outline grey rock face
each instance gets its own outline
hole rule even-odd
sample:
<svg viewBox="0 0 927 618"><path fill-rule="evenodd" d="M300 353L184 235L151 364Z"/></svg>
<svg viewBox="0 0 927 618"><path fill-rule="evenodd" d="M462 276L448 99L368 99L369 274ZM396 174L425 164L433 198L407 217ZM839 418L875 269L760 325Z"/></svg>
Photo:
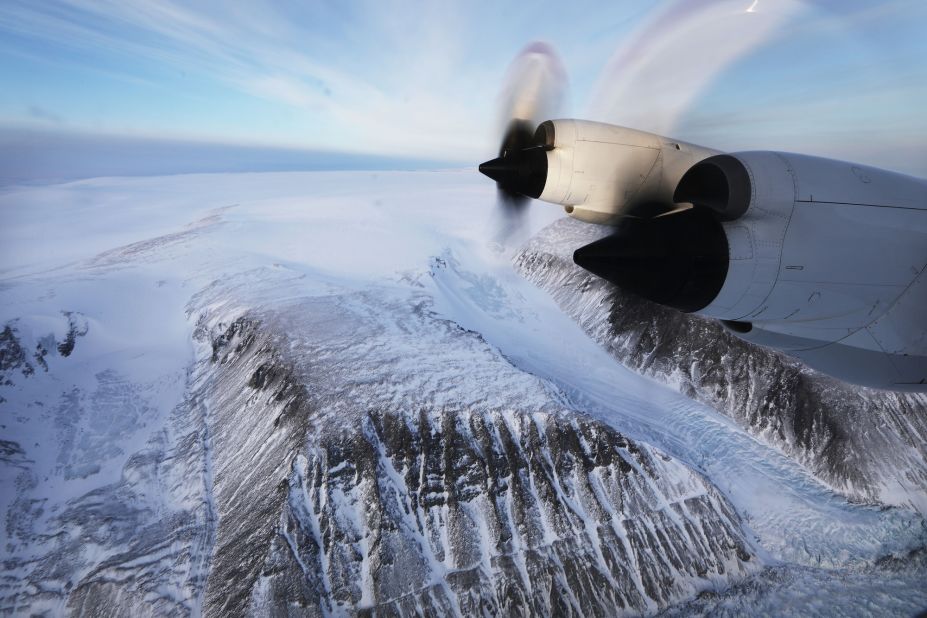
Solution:
<svg viewBox="0 0 927 618"><path fill-rule="evenodd" d="M30 361L29 354L17 330L16 320L11 323L5 324L0 332L0 384L10 386L14 384L14 376L28 378L35 374L35 367ZM46 358L50 352L56 352L63 357L67 357L73 352L78 338L86 335L89 328L85 317L77 312L61 311L62 315L67 319L68 329L62 342L56 342L53 334L48 334L35 342L35 348L31 356L36 365L47 372L48 368Z"/></svg>
<svg viewBox="0 0 927 618"><path fill-rule="evenodd" d="M281 511L287 497L288 481L296 453L303 444L314 415L303 384L296 381L289 368L282 360L269 333L261 333L253 319L238 318L210 340L211 358L199 365L199 396L204 399L209 410L208 420L210 467L208 471L218 518L212 562L205 590L204 608L209 615L225 615L244 612L277 529ZM207 337L203 331L198 331L198 337Z"/></svg>
<svg viewBox="0 0 927 618"><path fill-rule="evenodd" d="M379 324L393 320L424 348L454 364L454 349L487 350L479 337L420 312L377 306L383 300L364 296L311 300L278 313L250 313L229 322L204 313L198 333L205 354L196 378L208 408L217 529L203 607L207 615L298 612L310 615L363 610L398 615L463 613L609 615L656 610L722 582L734 581L760 568L735 513L708 480L650 446L636 444L614 430L556 407L534 379L497 360L486 358L495 381L473 383L511 390L505 406L486 406L482 394L448 373L413 376L395 370L407 361L385 342L397 335ZM409 388L418 379L441 381L442 390ZM329 328L331 315L338 315L338 328ZM382 320L368 320L374 309Z"/></svg>
<svg viewBox="0 0 927 618"><path fill-rule="evenodd" d="M64 340L56 346L59 354L64 357L68 357L73 351L78 337L82 337L86 335L88 331L88 326L85 319L79 314L67 311L63 313L68 320L69 327ZM43 357L46 353L39 343L40 350L43 350L41 354Z"/></svg>
<svg viewBox="0 0 927 618"><path fill-rule="evenodd" d="M336 436L298 461L283 527L268 562L276 567L267 577L272 608L283 609L288 590L298 589L310 605L344 609L369 606L388 613L405 614L460 611L465 615L612 615L622 610L637 612L660 607L692 593L692 582L744 574L751 558L734 514L712 487L652 449L638 446L597 423L522 412L487 414L445 409L437 414L392 415L375 413L366 417L356 433Z"/></svg>
<svg viewBox="0 0 927 618"><path fill-rule="evenodd" d="M746 343L726 331L715 321L675 311L630 295L574 265L571 251L603 235L602 227L586 225L571 219L561 219L533 238L515 258L515 266L523 275L550 293L564 310L577 320L584 330L625 365L675 385L678 389L730 416L749 431L807 467L815 476L854 500L908 506L927 513L927 397L921 394L883 392L846 384L809 369L783 354Z"/></svg>
<svg viewBox="0 0 927 618"><path fill-rule="evenodd" d="M4 385L13 385L10 374L17 369L26 378L34 373L34 369L28 361L26 352L22 346L19 339L10 324L6 324L0 334L0 379Z"/></svg>

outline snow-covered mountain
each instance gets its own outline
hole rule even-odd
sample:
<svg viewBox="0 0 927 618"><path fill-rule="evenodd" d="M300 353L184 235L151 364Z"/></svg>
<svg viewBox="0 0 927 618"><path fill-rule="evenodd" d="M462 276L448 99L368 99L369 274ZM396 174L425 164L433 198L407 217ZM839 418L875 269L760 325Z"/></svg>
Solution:
<svg viewBox="0 0 927 618"><path fill-rule="evenodd" d="M526 277L551 293L561 307L582 325L583 329L622 363L666 383L728 415L755 436L781 450L838 491L857 501L909 506L927 514L927 395L896 393L860 388L825 376L780 353L743 342L714 320L680 313L626 293L572 264L572 250L603 236L602 228L564 218L537 234L516 257L516 267Z"/></svg>
<svg viewBox="0 0 927 618"><path fill-rule="evenodd" d="M623 349L646 350L641 330L610 328L610 294L563 259L581 232L551 209L533 208L527 227L537 235L516 258L517 267L540 288L512 270L512 250L493 242L493 189L470 172L245 174L92 180L48 187L10 188L0 193L0 269L0 507L3 511L0 611L13 614L176 615L298 614L587 615L772 611L785 605L802 614L849 607L904 616L927 606L922 443L907 432L923 432L924 402L831 383L766 352L745 348L754 369L686 388L667 351L646 365ZM709 383L714 393L734 384L768 403L754 415L739 415L726 398L706 398ZM830 443L857 451L846 463L822 444L821 418L848 437ZM793 371L819 399L774 386ZM796 409L793 400L836 402ZM783 433L756 430L755 416ZM695 354L695 334L679 347ZM843 399L854 420L840 420Z"/></svg>
<svg viewBox="0 0 927 618"><path fill-rule="evenodd" d="M610 428L562 409L537 380L508 365L476 334L416 309L427 301L383 291L301 301L258 316L246 315L229 324L206 313L200 327L213 356L199 367L211 411L215 499L220 514L216 535L217 556L206 584L206 604L227 611L283 612L292 603L325 613L367 606L389 613L489 614L612 613L622 608L639 611L660 607L758 568L735 512L705 478L652 447L637 444Z"/></svg>

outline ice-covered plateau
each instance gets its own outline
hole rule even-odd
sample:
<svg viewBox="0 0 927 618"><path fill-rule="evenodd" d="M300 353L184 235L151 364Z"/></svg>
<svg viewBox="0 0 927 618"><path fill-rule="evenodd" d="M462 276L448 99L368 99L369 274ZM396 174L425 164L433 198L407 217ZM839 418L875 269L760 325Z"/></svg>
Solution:
<svg viewBox="0 0 927 618"><path fill-rule="evenodd" d="M770 352L741 344L709 323L623 296L572 266L569 251L598 232L541 207L530 211L526 236L503 243L520 251L487 241L495 228L493 192L470 171L195 175L164 178L98 179L44 187L10 187L0 191L0 461L2 550L0 612L13 615L586 615L794 613L908 615L926 608L924 398L869 391L834 382Z"/></svg>

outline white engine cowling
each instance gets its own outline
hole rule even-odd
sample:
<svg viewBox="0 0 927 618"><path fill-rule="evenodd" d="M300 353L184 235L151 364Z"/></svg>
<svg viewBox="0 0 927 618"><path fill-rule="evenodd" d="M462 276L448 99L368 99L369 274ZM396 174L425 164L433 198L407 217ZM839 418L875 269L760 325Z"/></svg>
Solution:
<svg viewBox="0 0 927 618"><path fill-rule="evenodd" d="M727 239L729 260L726 278L715 298L697 313L724 320L741 338L783 349L832 374L874 385L900 387L923 380L927 340L927 185L919 179L874 168L810 156L770 152L747 152L713 157L700 162L683 177L675 194L676 201L687 201L717 210L743 214L721 223Z"/></svg>
<svg viewBox="0 0 927 618"><path fill-rule="evenodd" d="M715 165L715 159L737 159L749 176L748 204L725 206L745 214L723 224L728 241L730 260L726 280L717 297L699 313L727 319L747 321L788 320L801 323L826 319L829 328L846 331L865 325L898 297L927 264L927 192L922 182L901 174L809 156L767 152L747 152L707 159L691 170ZM684 181L677 192L677 197L686 190ZM723 194L734 193L725 187Z"/></svg>
<svg viewBox="0 0 927 618"><path fill-rule="evenodd" d="M673 192L684 173L698 161L717 153L713 150L640 131L601 123L571 119L546 121L538 127L534 141L548 149L546 183L538 199L563 205L572 217L591 223L615 223L634 206L649 203L671 204Z"/></svg>

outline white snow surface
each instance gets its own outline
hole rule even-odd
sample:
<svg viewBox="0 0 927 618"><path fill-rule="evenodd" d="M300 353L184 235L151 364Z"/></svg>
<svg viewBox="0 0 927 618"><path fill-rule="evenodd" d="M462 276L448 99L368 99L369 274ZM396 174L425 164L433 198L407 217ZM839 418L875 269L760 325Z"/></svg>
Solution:
<svg viewBox="0 0 927 618"><path fill-rule="evenodd" d="M141 455L176 439L173 417L186 414L196 315L187 314L191 298L217 281L242 281L236 301L242 310L261 300L267 280L280 278L273 297L280 302L353 290L427 295L436 314L478 334L516 368L541 380L555 399L667 453L705 475L736 507L766 564L815 576L794 578L793 587L817 587L839 596L842 568L864 569L887 556L902 556L925 545L924 517L913 510L852 504L823 485L798 464L750 436L727 417L617 363L544 293L518 276L510 265L513 252L533 233L562 216L556 208L540 204L530 207L524 230L515 238L499 239L493 185L471 170L430 172L343 172L215 174L146 178L102 178L44 187L9 187L0 191L0 324L11 326L33 371L9 370L10 384L0 384L0 438L22 449L0 461L0 542L5 582L0 597L61 541L53 533L81 540L80 523L62 516L115 483L134 488L132 508L165 511L202 508L202 525L209 525L210 479L164 485L132 463ZM195 578L199 556L165 574L164 589L184 611L198 612ZM74 581L103 564L117 549L85 541L71 562ZM38 594L29 610L63 612L59 596ZM898 591L910 599L899 611L927 604L927 593L915 586ZM822 605L801 605L811 594L796 594L792 611L822 612ZM54 351L70 330L77 333L69 356ZM40 345L47 349L45 370L35 355ZM418 371L440 373L441 367L417 367Z"/></svg>

